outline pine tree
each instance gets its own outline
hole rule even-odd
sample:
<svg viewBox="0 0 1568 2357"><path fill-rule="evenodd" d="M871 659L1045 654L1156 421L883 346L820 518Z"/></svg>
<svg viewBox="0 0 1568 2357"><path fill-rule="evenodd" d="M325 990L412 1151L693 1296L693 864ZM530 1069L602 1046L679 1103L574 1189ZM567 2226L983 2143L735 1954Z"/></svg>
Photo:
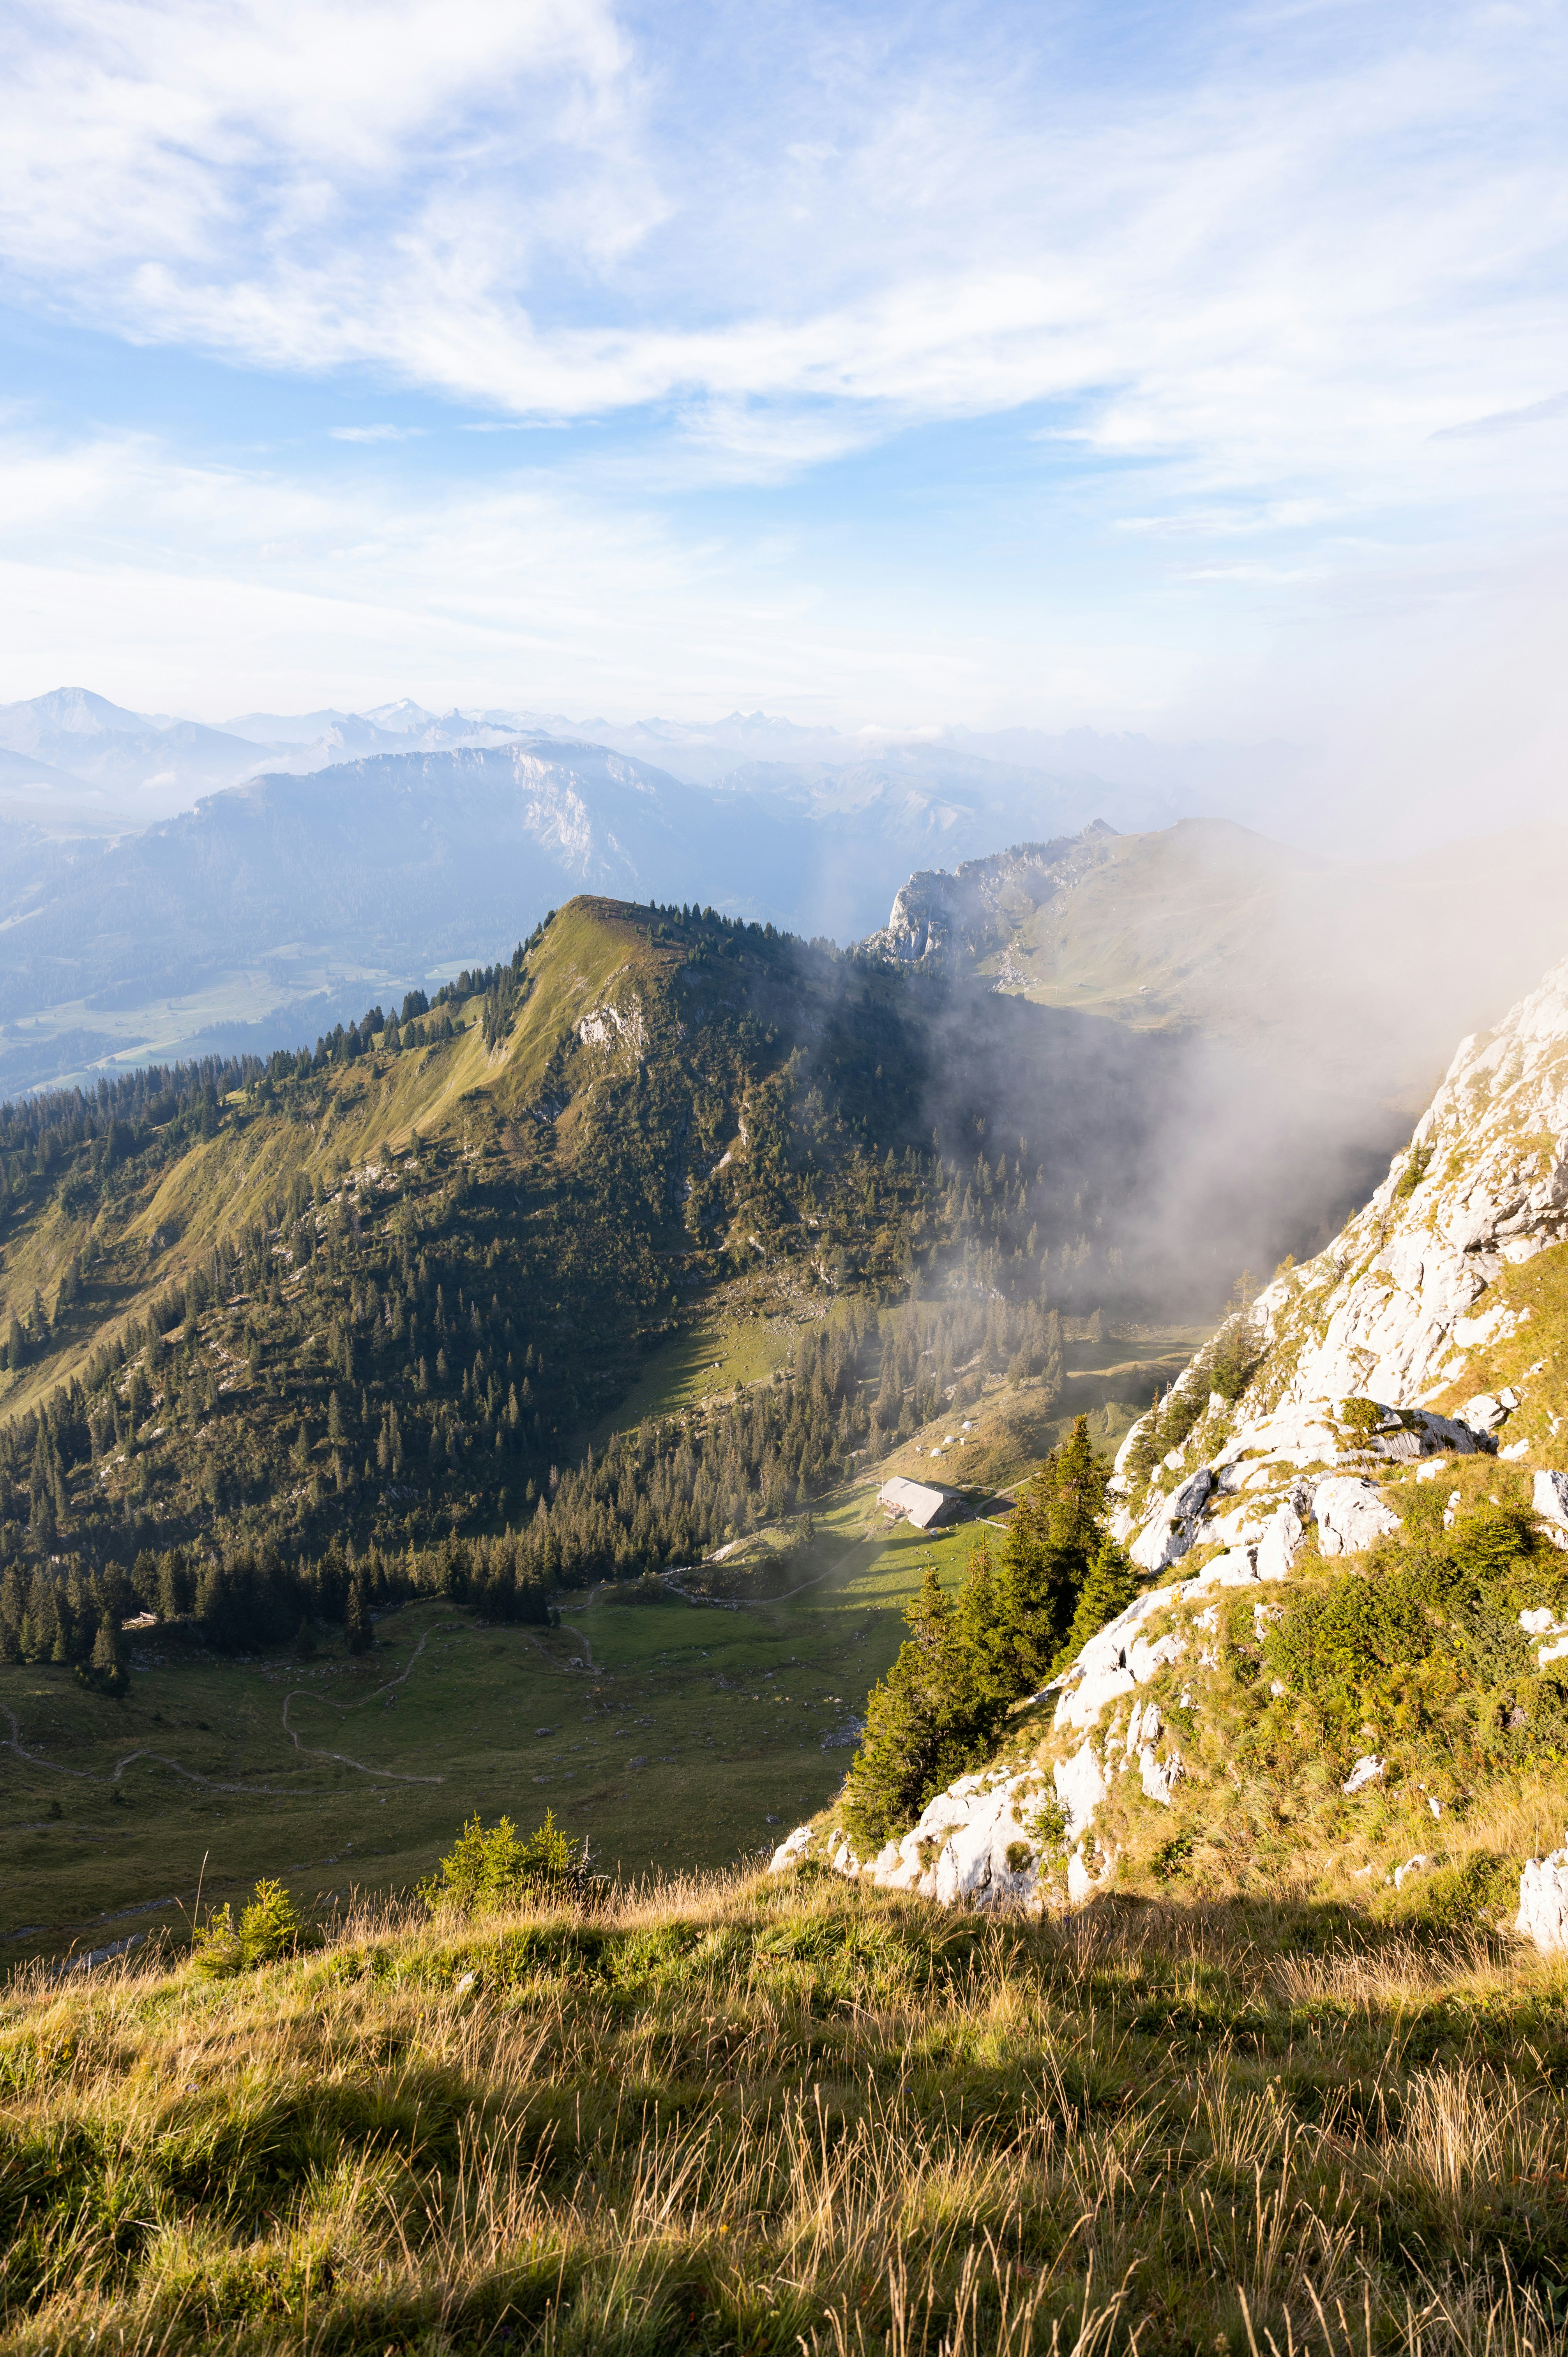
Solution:
<svg viewBox="0 0 1568 2357"><path fill-rule="evenodd" d="M349 1652L359 1654L370 1650L374 1642L367 1592L361 1573L357 1568L350 1581L345 1611L345 1636Z"/></svg>
<svg viewBox="0 0 1568 2357"><path fill-rule="evenodd" d="M913 1633L867 1702L865 1727L852 1771L844 1817L858 1841L872 1851L908 1825L923 1805L965 1768L983 1757L963 1692L962 1654L952 1601L942 1592L935 1566L927 1566L919 1597L905 1615Z"/></svg>
<svg viewBox="0 0 1568 2357"><path fill-rule="evenodd" d="M1071 1626L1052 1666L1052 1676L1065 1671L1090 1640L1133 1600L1138 1591L1138 1577L1122 1548L1106 1533L1079 1590Z"/></svg>
<svg viewBox="0 0 1568 2357"><path fill-rule="evenodd" d="M111 1692L119 1692L125 1683L119 1631L110 1617L102 1617L100 1620L91 1656L91 1674L92 1682Z"/></svg>
<svg viewBox="0 0 1568 2357"><path fill-rule="evenodd" d="M1019 1695L1043 1684L1073 1619L1078 1598L1101 1544L1099 1518L1103 1511L1107 1469L1093 1454L1086 1416L1079 1416L1068 1441L1051 1454L1040 1472L1020 1496L1004 1541L999 1601L1005 1642L1014 1656Z"/></svg>

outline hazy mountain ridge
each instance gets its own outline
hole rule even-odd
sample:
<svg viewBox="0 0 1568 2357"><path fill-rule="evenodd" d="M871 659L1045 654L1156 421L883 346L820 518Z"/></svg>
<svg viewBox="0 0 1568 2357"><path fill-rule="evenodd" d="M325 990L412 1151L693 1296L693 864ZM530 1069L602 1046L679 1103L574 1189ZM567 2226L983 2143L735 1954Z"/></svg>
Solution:
<svg viewBox="0 0 1568 2357"><path fill-rule="evenodd" d="M971 759L950 793L904 764L740 775L726 783L696 786L635 757L585 740L484 730L486 745L430 742L470 727L469 720L400 711L401 734L330 714L309 716L349 746L364 739L376 749L317 767L322 737L179 814L128 831L108 790L59 784L0 805L11 851L0 887L0 1024L29 1023L30 1037L0 1042L0 1089L29 1086L81 1068L70 1060L106 1012L118 1016L99 1052L175 1055L192 1039L240 1040L235 1025L264 1019L273 1028L249 1036L263 1049L281 1043L280 1010L312 1001L338 1012L349 983L400 995L444 963L486 962L575 889L685 901L697 879L720 908L798 932L854 938L879 910L910 858L985 846L997 840L1001 788ZM170 734L134 735L100 698L45 698L59 732L139 763ZM997 772L1015 802L1029 789L1026 776ZM51 1065L47 1039L55 1030L73 1035ZM1081 817L1087 790L1075 789L1071 815Z"/></svg>
<svg viewBox="0 0 1568 2357"><path fill-rule="evenodd" d="M1425 1101L1456 1036L1491 1023L1562 952L1568 936L1568 830L1545 824L1419 853L1400 863L1323 859L1223 820L1187 818L1155 834L1121 836L1096 825L1072 840L1023 845L950 871L916 872L897 893L888 922L868 943L898 962L933 962L1044 1004L1089 1007L1139 1028L1174 1025L1245 1044L1355 1102L1385 1097L1414 1113Z"/></svg>

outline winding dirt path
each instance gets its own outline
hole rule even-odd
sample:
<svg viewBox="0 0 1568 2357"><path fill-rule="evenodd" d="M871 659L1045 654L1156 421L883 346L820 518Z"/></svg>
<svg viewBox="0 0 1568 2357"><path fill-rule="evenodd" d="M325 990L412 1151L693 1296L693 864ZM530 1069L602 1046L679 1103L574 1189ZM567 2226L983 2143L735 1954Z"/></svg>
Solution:
<svg viewBox="0 0 1568 2357"><path fill-rule="evenodd" d="M291 1703L301 1695L317 1700L346 1716L351 1710L363 1709L381 1696L392 1692L409 1677L432 1637L440 1634L443 1628L464 1629L469 1624L456 1622L435 1626L423 1633L403 1673L379 1686L360 1702L349 1705L333 1704L326 1695L314 1695L308 1687L295 1687L285 1695L282 1709L282 1725L292 1744L303 1754L323 1758L380 1779L425 1786L444 1784L445 1775L416 1775L366 1764L350 1756L321 1747L306 1746L289 1722Z"/></svg>
<svg viewBox="0 0 1568 2357"><path fill-rule="evenodd" d="M278 1788L261 1783L238 1783L208 1778L168 1755L143 1747L119 1759L108 1776L54 1761L24 1747L16 1717L8 1706L1 1706L11 1729L9 1738L0 1738L0 1748L7 1748L27 1764L96 1784L117 1784L129 1766L143 1759L164 1765L181 1779L207 1790L242 1796L299 1797L299 1788ZM289 1722L290 1705L301 1694L326 1702L327 1696L310 1696L310 1689L296 1686L285 1697L282 1712L283 1729L300 1754L333 1761L378 1779L434 1787L445 1783L445 1775L417 1775L369 1765L343 1753L305 1744ZM431 1637L441 1632L434 1628L422 1636L403 1673L377 1688L360 1703L348 1706L328 1705L340 1712L364 1707L403 1684L411 1674ZM464 1623L448 1623L446 1627L465 1627Z"/></svg>
<svg viewBox="0 0 1568 2357"><path fill-rule="evenodd" d="M293 1797L291 1791L257 1784L236 1784L206 1778L169 1757L143 1748L121 1758L108 1777L56 1762L24 1749L16 1716L7 1706L4 1713L11 1727L11 1736L0 1741L27 1763L94 1783L118 1783L125 1768L141 1759L153 1760L170 1768L177 1775L206 1789L242 1795L256 1794L274 1797Z"/></svg>
<svg viewBox="0 0 1568 2357"><path fill-rule="evenodd" d="M601 1666L594 1662L590 1641L583 1631L573 1624L563 1621L559 1625L572 1634L577 1636L583 1648L585 1665L588 1672L596 1674L601 1674ZM589 1600L591 1606L591 1595Z"/></svg>

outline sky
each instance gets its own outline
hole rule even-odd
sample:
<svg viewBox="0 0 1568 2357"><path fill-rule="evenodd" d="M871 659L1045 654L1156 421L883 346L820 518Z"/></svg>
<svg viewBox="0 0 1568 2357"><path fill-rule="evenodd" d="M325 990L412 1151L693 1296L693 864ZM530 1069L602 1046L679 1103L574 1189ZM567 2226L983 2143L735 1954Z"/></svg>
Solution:
<svg viewBox="0 0 1568 2357"><path fill-rule="evenodd" d="M1094 4L607 5L607 0L11 1L0 30L0 700L81 683L130 705L198 716L418 701L693 719L740 706L842 725L1079 726L1309 742L1344 795L1397 775L1416 823L1422 794L1558 798L1568 425L1564 8L1556 5Z"/></svg>

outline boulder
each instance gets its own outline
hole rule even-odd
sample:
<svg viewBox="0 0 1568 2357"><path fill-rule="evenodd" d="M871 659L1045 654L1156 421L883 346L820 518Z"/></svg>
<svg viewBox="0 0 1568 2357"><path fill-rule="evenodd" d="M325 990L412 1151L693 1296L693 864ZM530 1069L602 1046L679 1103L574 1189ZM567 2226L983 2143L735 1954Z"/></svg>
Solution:
<svg viewBox="0 0 1568 2357"><path fill-rule="evenodd" d="M1056 1763L1052 1773L1057 1797L1066 1814L1068 1838L1073 1839L1089 1826L1097 1809L1107 1796L1108 1787L1098 1758L1091 1745L1087 1740L1069 1760Z"/></svg>
<svg viewBox="0 0 1568 2357"><path fill-rule="evenodd" d="M1202 1465L1176 1489L1142 1529L1128 1549L1131 1560L1142 1569L1155 1573L1184 1555L1193 1544L1197 1519L1215 1483L1211 1469Z"/></svg>
<svg viewBox="0 0 1568 2357"><path fill-rule="evenodd" d="M810 1824L802 1824L792 1830L776 1848L770 1860L769 1872L780 1871L799 1861L804 1856L811 1839L812 1829Z"/></svg>
<svg viewBox="0 0 1568 2357"><path fill-rule="evenodd" d="M1459 1418L1474 1434L1489 1435L1504 1423L1518 1400L1482 1393L1467 1400L1459 1410Z"/></svg>
<svg viewBox="0 0 1568 2357"><path fill-rule="evenodd" d="M1376 1540L1401 1526L1401 1518L1384 1502L1376 1489L1366 1480L1351 1477L1333 1477L1317 1482L1313 1496L1313 1507L1319 1531L1319 1549L1325 1556L1360 1552L1370 1546Z"/></svg>
<svg viewBox="0 0 1568 2357"><path fill-rule="evenodd" d="M1107 1704L1133 1690L1137 1682L1131 1668L1123 1666L1099 1671L1083 1677L1076 1685L1064 1691L1058 1703L1053 1720L1054 1730L1069 1727L1085 1728L1093 1724Z"/></svg>
<svg viewBox="0 0 1568 2357"><path fill-rule="evenodd" d="M1265 1530L1257 1549L1255 1560L1256 1575L1260 1580L1283 1580L1288 1574L1305 1536L1305 1524L1292 1498L1287 1499L1277 1507Z"/></svg>
<svg viewBox="0 0 1568 2357"><path fill-rule="evenodd" d="M964 1900L980 1907L1024 1900L1031 1896L1039 1877L1036 1845L1014 1809L1018 1779L1010 1781L988 1792L975 1796L965 1822L954 1828L936 1860L934 1895L944 1905ZM1008 1851L1028 1853L1017 1865L1009 1860Z"/></svg>
<svg viewBox="0 0 1568 2357"><path fill-rule="evenodd" d="M1142 1787L1147 1797L1164 1806L1169 1806L1174 1787L1185 1772L1185 1765L1179 1754L1173 1752L1163 1761L1158 1759L1152 1744L1145 1743L1140 1751L1139 1760Z"/></svg>
<svg viewBox="0 0 1568 2357"><path fill-rule="evenodd" d="M1384 1760L1372 1755L1364 1755L1356 1761L1348 1777L1342 1785L1342 1791L1348 1796L1352 1796L1369 1785L1382 1779L1385 1770Z"/></svg>
<svg viewBox="0 0 1568 2357"><path fill-rule="evenodd" d="M1532 1491L1532 1511L1544 1525L1544 1535L1561 1549L1568 1550L1568 1473L1545 1469L1535 1472Z"/></svg>
<svg viewBox="0 0 1568 2357"><path fill-rule="evenodd" d="M1568 1950L1568 1846L1543 1858L1526 1861L1521 1876L1520 1908L1515 1929L1531 1940L1541 1953L1555 1953Z"/></svg>

